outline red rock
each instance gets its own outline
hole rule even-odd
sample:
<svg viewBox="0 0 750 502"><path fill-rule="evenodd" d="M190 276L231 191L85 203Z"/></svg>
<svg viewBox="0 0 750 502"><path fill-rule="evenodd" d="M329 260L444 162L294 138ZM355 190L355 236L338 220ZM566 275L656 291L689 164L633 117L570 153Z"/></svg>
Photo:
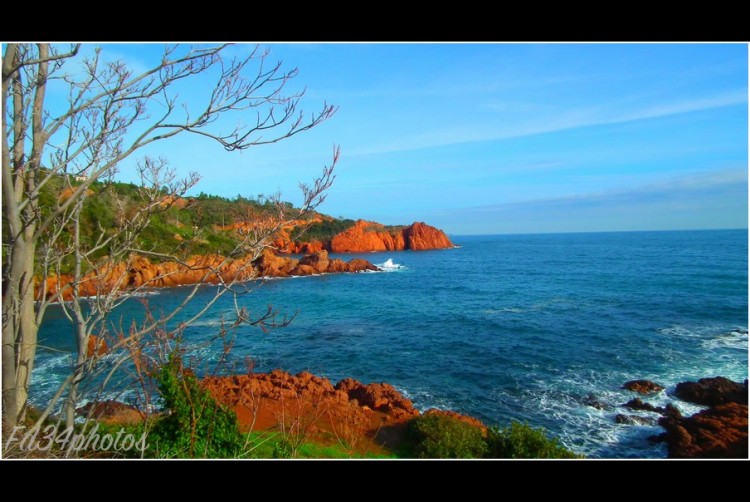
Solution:
<svg viewBox="0 0 750 502"><path fill-rule="evenodd" d="M326 273L330 262L328 256L328 251L322 250L306 256L300 259L299 266L310 266L317 273Z"/></svg>
<svg viewBox="0 0 750 502"><path fill-rule="evenodd" d="M373 223L362 220L358 220L354 226L345 231L338 234L331 239L329 246L332 252L343 253L356 253L376 251L385 251L393 248L392 238L387 234L380 235L372 229L377 228L378 224Z"/></svg>
<svg viewBox="0 0 750 502"><path fill-rule="evenodd" d="M700 412L691 417L667 416L660 419L659 424L667 430L656 439L667 441L669 457L674 458L748 458L748 409L747 405L735 403L725 403Z"/></svg>
<svg viewBox="0 0 750 502"><path fill-rule="evenodd" d="M145 415L133 406L113 400L106 400L108 401L92 402L76 409L76 414L83 416L109 424L132 424L140 422L145 419Z"/></svg>
<svg viewBox="0 0 750 502"><path fill-rule="evenodd" d="M398 418L410 417L420 414L413 406L412 402L399 393L392 385L385 383L364 385L352 379L344 379L336 385L336 389L347 392L349 398L357 401L360 406L383 412Z"/></svg>
<svg viewBox="0 0 750 502"><path fill-rule="evenodd" d="M682 382L677 385L674 393L676 397L685 401L703 405L711 406L731 402L743 404L748 404L748 392L747 379L744 384L735 382L723 377L718 376L713 378L705 378L701 379L696 382Z"/></svg>
<svg viewBox="0 0 750 502"><path fill-rule="evenodd" d="M347 263L340 259L333 259L329 261L327 272L330 273L349 272L350 268Z"/></svg>
<svg viewBox="0 0 750 502"><path fill-rule="evenodd" d="M664 387L658 384L648 380L633 380L626 382L623 386L623 388L629 390L642 394L646 394L660 391L664 389Z"/></svg>
<svg viewBox="0 0 750 502"><path fill-rule="evenodd" d="M372 264L366 260L362 259L352 259L348 265L348 271L352 272L375 271L380 270Z"/></svg>
<svg viewBox="0 0 750 502"><path fill-rule="evenodd" d="M127 263L108 264L88 273L83 279L79 287L79 296L91 296L136 288L156 288L219 282L246 281L259 276L270 277L288 277L294 275L307 275L340 272L355 272L379 269L366 260L356 259L347 264L341 260L329 260L327 251L318 251L299 260L278 256L269 249L264 249L260 256L252 262L250 256L232 260L216 255L193 256L186 260L185 265L173 262L153 263L145 257L132 256ZM39 297L51 298L60 290L62 299L66 301L72 299L71 276L51 276L43 283L37 279L35 283L35 294Z"/></svg>
<svg viewBox="0 0 750 502"><path fill-rule="evenodd" d="M326 247L333 252L344 253L358 253L380 251L421 250L450 248L454 246L449 239L441 230L423 223L414 223L410 226L398 229L388 229L382 224L362 220L358 220L354 226L338 234L331 239Z"/></svg>
<svg viewBox="0 0 750 502"><path fill-rule="evenodd" d="M433 227L421 222L416 222L402 231L406 245L406 249L415 250L425 250L449 248L453 247L453 244L443 232Z"/></svg>

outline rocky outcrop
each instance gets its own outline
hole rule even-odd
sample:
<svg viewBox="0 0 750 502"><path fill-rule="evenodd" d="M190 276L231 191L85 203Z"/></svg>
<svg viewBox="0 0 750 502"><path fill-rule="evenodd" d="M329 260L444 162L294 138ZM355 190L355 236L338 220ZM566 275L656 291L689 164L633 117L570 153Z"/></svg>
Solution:
<svg viewBox="0 0 750 502"><path fill-rule="evenodd" d="M624 389L628 390L642 394L647 394L661 391L665 388L658 384L648 380L633 380L625 383L623 386Z"/></svg>
<svg viewBox="0 0 750 502"><path fill-rule="evenodd" d="M328 244L328 248L333 252L342 253L356 253L376 251L424 250L450 248L454 246L449 239L441 230L417 221L410 226L395 230L389 230L381 224L359 220L353 227L333 237Z"/></svg>
<svg viewBox="0 0 750 502"><path fill-rule="evenodd" d="M445 234L440 230L421 222L416 222L402 230L402 234L406 245L405 249L414 250L424 250L452 248L453 244Z"/></svg>
<svg viewBox="0 0 750 502"><path fill-rule="evenodd" d="M701 379L696 382L683 382L678 384L673 394L681 400L701 405L712 406L731 402L748 405L748 383L746 379L744 384L735 382L723 377L718 376L713 378L705 378Z"/></svg>
<svg viewBox="0 0 750 502"><path fill-rule="evenodd" d="M405 227L387 227L379 223L359 220L353 226L325 241L318 240L306 241L291 241L290 232L285 230L280 232L274 241L273 246L281 252L298 254L305 253L312 253L324 250L337 253L359 253L408 250L426 250L452 248L453 244L444 232L425 223L417 222Z"/></svg>
<svg viewBox="0 0 750 502"><path fill-rule="evenodd" d="M132 406L118 401L110 400L105 401L91 402L76 409L76 414L108 424L134 424L143 421L146 417L138 409Z"/></svg>
<svg viewBox="0 0 750 502"><path fill-rule="evenodd" d="M689 417L684 417L676 406L671 403L659 408L636 397L622 406L630 409L653 412L662 415L657 422L666 432L649 439L658 442L667 442L668 456L672 458L746 458L748 454L748 394L747 379L743 384L721 377L699 379L697 382L682 382L677 385L674 394L678 399L711 407ZM650 423L651 418L619 414L615 418L616 423L636 425ZM634 381L624 384L626 388L642 393L653 392L654 386L662 387L647 381Z"/></svg>
<svg viewBox="0 0 750 502"><path fill-rule="evenodd" d="M665 428L666 432L660 435L656 439L667 443L669 457L674 458L748 458L748 409L747 405L729 402L702 411L690 417L683 417L678 414L667 415L659 420L659 425Z"/></svg>
<svg viewBox="0 0 750 502"><path fill-rule="evenodd" d="M79 286L79 296L93 296L114 291L125 291L137 288L158 288L208 283L244 281L259 277L281 277L300 276L331 273L374 271L380 270L365 259L354 259L347 263L339 259L330 260L326 251L320 251L297 260L289 257L278 256L269 249L265 249L260 257L251 261L251 256L232 260L216 255L193 256L182 263L169 262L161 263L153 263L145 257L133 256L127 262L104 266L98 270L87 274ZM62 300L71 300L72 294L70 286L73 277L62 275L49 277L44 283L37 281L36 288L36 298L51 298L62 290Z"/></svg>
<svg viewBox="0 0 750 502"><path fill-rule="evenodd" d="M408 439L407 423L420 414L411 401L388 383L376 383L364 384L351 378L343 379L334 386L328 379L316 376L308 372L302 372L295 375L275 369L269 373L265 373L203 378L202 383L215 399L235 411L242 430L289 430L291 426L308 438L314 436L322 440L333 437L350 445L355 445L359 451L376 451L380 448L397 448ZM450 411L430 410L425 413L447 415L486 431L486 426L477 419Z"/></svg>
<svg viewBox="0 0 750 502"><path fill-rule="evenodd" d="M362 220L358 220L354 226L345 231L338 234L331 239L328 244L329 249L333 252L340 253L359 253L377 251L394 251L407 249L402 231L392 233L388 232L383 225Z"/></svg>
<svg viewBox="0 0 750 502"><path fill-rule="evenodd" d="M279 256L266 248L261 256L253 264L261 276L270 277L284 277L349 272L354 273L380 270L365 259L352 259L348 263L338 259L329 259L328 252L324 250L306 256L298 260L292 258Z"/></svg>
<svg viewBox="0 0 750 502"><path fill-rule="evenodd" d="M366 442L366 448L378 448L388 440L380 435L384 431L401 431L409 419L419 414L410 401L389 384L375 383L366 385L352 379L344 379L335 386L328 379L304 372L294 375L278 370L273 372L222 377L207 377L202 380L204 386L216 400L234 410L237 415L240 426L243 430L263 430L295 427L300 434L339 438L350 444Z"/></svg>
<svg viewBox="0 0 750 502"><path fill-rule="evenodd" d="M336 390L342 391L346 392L350 399L357 401L361 406L385 413L396 419L409 418L419 414L410 400L402 396L392 385L385 383L376 383L364 385L350 377L339 382L336 386Z"/></svg>

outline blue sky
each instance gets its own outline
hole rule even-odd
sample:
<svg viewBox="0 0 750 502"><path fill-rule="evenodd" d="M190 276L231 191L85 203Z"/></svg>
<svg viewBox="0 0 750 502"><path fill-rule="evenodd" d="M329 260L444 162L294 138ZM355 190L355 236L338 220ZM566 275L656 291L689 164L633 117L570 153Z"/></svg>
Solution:
<svg viewBox="0 0 750 502"><path fill-rule="evenodd" d="M743 44L270 44L271 58L301 71L293 86L308 88L302 104L306 111L317 111L324 100L340 107L334 117L315 129L278 144L232 153L190 136L158 144L158 152L180 171L198 170L204 177L195 190L228 196L266 194L281 190L287 200L299 201L297 182L311 180L330 159L333 144L341 145L342 155L335 183L321 211L336 216L369 219L391 224L425 221L454 234L690 229L699 228L747 228L748 146L748 48ZM136 67L145 67L159 53L159 46L106 45L107 57L121 57ZM127 179L133 171L124 163L121 178ZM237 45L232 51L243 54L250 47Z"/></svg>

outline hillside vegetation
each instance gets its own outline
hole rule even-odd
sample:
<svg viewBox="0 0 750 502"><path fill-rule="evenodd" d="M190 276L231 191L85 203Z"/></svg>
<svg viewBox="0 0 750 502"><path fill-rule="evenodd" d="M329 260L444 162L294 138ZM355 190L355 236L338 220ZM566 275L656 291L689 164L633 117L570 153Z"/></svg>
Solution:
<svg viewBox="0 0 750 502"><path fill-rule="evenodd" d="M242 238L242 231L255 225L275 225L281 217L291 220L300 210L288 201L279 203L260 194L256 198L239 195L229 198L201 193L196 196L175 199L169 196L165 188L163 192L163 203L152 213L148 226L141 232L137 242L138 248L156 253L171 254L183 258L192 255L216 254L226 256L233 252ZM120 231L130 215L145 203L142 189L135 184L118 182L96 182L91 185L82 210L81 238L84 249L91 248L100 236ZM354 220L330 217L313 211L285 228L292 240L300 243L315 240L326 240L354 225ZM43 189L40 195L41 212L49 214L50 209L70 196L70 190L62 177L54 177ZM73 266L72 258L62 263L61 273L69 273ZM106 246L93 255L94 259L106 256L108 252ZM70 180L74 188L81 183ZM69 235L73 236L71 222ZM46 252L42 246L38 252Z"/></svg>

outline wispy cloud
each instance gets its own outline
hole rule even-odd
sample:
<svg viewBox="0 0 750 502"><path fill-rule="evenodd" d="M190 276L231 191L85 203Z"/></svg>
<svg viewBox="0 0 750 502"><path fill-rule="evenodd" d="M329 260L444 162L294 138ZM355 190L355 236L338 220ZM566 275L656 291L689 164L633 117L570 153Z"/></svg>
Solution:
<svg viewBox="0 0 750 502"><path fill-rule="evenodd" d="M633 122L739 105L746 105L748 101L747 90L737 90L717 95L640 107L634 110L611 110L604 106L571 110L552 116L542 113L525 124L482 125L471 127L451 127L397 140L391 143L351 151L349 155L371 155L416 150L426 148L484 141L492 141L523 137L588 127ZM496 102L494 107L503 106Z"/></svg>
<svg viewBox="0 0 750 502"><path fill-rule="evenodd" d="M542 198L434 212L429 219L447 230L462 233L519 233L619 230L660 230L686 228L748 228L748 206L747 191L748 175L746 167L678 176L626 189L599 191L556 197Z"/></svg>
<svg viewBox="0 0 750 502"><path fill-rule="evenodd" d="M614 189L556 197L533 199L467 208L461 211L470 212L505 211L512 208L532 207L536 208L575 205L610 205L614 203L625 203L642 201L648 199L662 199L670 194L681 194L701 192L709 192L728 187L735 187L747 188L748 178L747 168L741 168L706 172L701 172L677 176L625 189Z"/></svg>

